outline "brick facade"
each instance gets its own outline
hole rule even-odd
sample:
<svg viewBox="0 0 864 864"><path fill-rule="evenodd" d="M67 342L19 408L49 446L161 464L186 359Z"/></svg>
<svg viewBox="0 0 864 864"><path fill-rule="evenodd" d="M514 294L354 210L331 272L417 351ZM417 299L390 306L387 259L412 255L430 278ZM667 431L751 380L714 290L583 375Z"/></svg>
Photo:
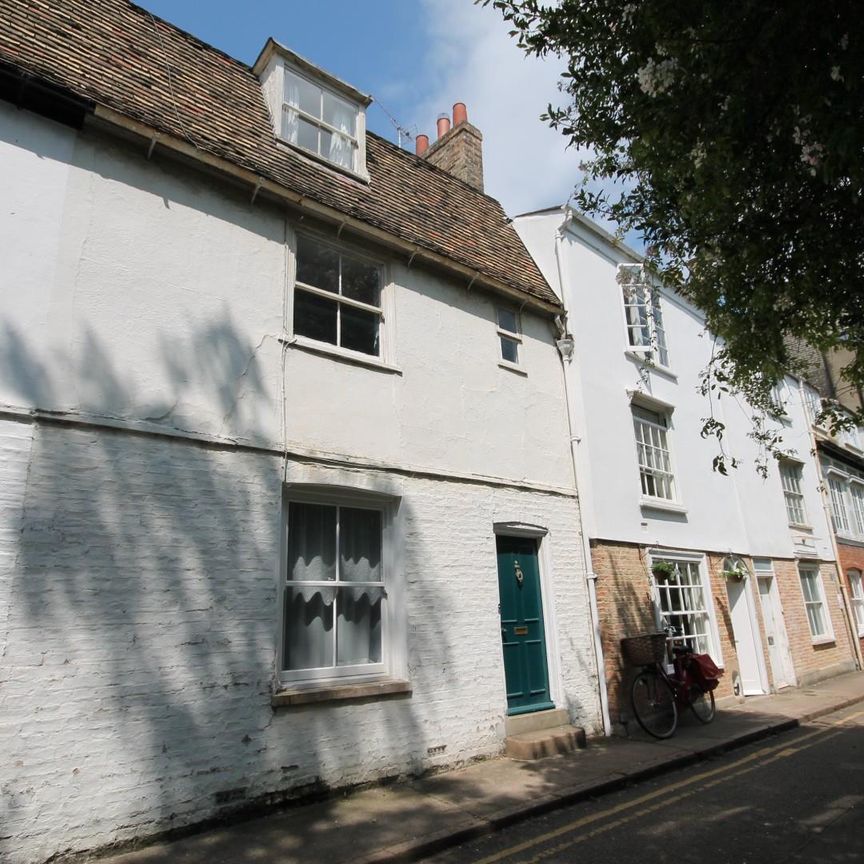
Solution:
<svg viewBox="0 0 864 864"><path fill-rule="evenodd" d="M623 731L631 715L628 690L633 673L621 657L620 642L621 638L657 630L648 547L595 540L591 545L593 567L597 576L597 601L609 694L611 719L618 731ZM831 618L835 639L821 644L814 644L808 625L796 560L773 560L773 565L793 662L799 685L851 670L854 666L852 649L842 611L835 599L837 591L836 569L832 563L823 563L820 568L825 592L827 612ZM724 556L704 552L725 673L714 695L719 699L736 696L733 687L739 673L726 579L722 574ZM763 614L754 577L750 577L748 587L762 647L762 659L771 690L775 689L768 651ZM745 558L748 568L752 572L752 561Z"/></svg>
<svg viewBox="0 0 864 864"><path fill-rule="evenodd" d="M424 158L429 162L439 167L478 190L483 191L482 135L478 129L468 122L463 122L453 128L431 145Z"/></svg>
<svg viewBox="0 0 864 864"><path fill-rule="evenodd" d="M856 570L864 574L864 547L856 545L845 544L838 539L838 548L840 559L840 571L844 580L847 596L852 597L852 589L848 575L848 570ZM864 636L860 635L858 637L860 650L864 653ZM852 611L853 627L857 627L857 623L854 618L854 613Z"/></svg>
<svg viewBox="0 0 864 864"><path fill-rule="evenodd" d="M493 522L518 520L548 527L544 602L560 636L549 634L557 673L555 701L593 734L601 728L576 498L476 483L343 469L341 482L385 476L400 484L404 528L402 562L410 695L286 708L271 705L276 658L283 465L280 454L244 451L111 430L0 420L0 599L4 600L0 672L0 859L18 864L135 839L249 806L278 801L316 789L345 786L450 765L501 752L504 740L505 696Z"/></svg>

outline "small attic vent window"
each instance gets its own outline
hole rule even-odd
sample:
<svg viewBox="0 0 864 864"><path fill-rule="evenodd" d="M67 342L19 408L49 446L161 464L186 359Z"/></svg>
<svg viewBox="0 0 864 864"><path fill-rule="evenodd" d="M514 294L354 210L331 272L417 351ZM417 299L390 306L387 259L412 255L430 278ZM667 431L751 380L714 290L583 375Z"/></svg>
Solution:
<svg viewBox="0 0 864 864"><path fill-rule="evenodd" d="M282 111L281 137L288 142L348 170L358 171L358 124L359 106L348 101L286 66L284 74L284 99Z"/></svg>

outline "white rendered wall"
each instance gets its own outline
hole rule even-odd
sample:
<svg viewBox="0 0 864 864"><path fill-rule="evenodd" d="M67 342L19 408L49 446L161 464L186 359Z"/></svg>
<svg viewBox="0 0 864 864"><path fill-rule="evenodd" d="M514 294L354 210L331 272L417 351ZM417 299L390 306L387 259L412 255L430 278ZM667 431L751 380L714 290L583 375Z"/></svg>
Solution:
<svg viewBox="0 0 864 864"><path fill-rule="evenodd" d="M552 287L561 296L563 279L569 326L577 346L570 369L577 423L580 487L590 537L678 548L788 558L802 552L801 535L790 530L776 466L770 464L768 480L762 480L754 468L760 449L746 434L751 428L747 406L725 396L714 404L715 416L727 426L724 441L728 454L742 463L726 477L712 470L712 460L719 452L716 439L699 435L711 408L699 391L700 373L710 360L711 338L698 311L671 292L663 291L663 318L672 374L653 369L645 370L629 355L621 287L616 280L617 264L635 262L634 258L574 220L555 245L556 232L565 220L562 210L518 218L514 224ZM640 505L640 484L629 391L636 391L674 407L668 439L673 462L678 502L687 513L666 512ZM780 426L785 441L803 461L806 504L812 524L810 553L826 560L833 559L827 525L819 498L807 424L796 391L790 407L790 423Z"/></svg>
<svg viewBox="0 0 864 864"><path fill-rule="evenodd" d="M556 702L590 730L597 727L596 677L590 672L590 629L574 499L468 483L396 478L402 502L410 697L292 708L270 708L278 616L276 608L282 466L279 458L117 433L37 423L35 431L23 504L27 517L19 537L0 532L0 542L13 546L17 560L0 675L2 825L0 856L14 864L40 861L63 849L93 848L206 818L232 806L316 784L345 785L498 753L503 743L506 704L500 643L494 522L519 521L548 527L550 597L561 638L553 639L561 674L554 683ZM21 456L4 464L19 479L28 454L16 444ZM4 441L26 438L13 423L4 425ZM373 472L355 472L358 486ZM446 748L431 757L426 748ZM345 482L344 468L333 481Z"/></svg>
<svg viewBox="0 0 864 864"><path fill-rule="evenodd" d="M15 203L0 215L5 260L0 275L0 325L11 360L0 380L0 404L109 416L277 447L282 446L281 342L289 257L285 241L299 224L280 212L204 177L144 154L92 134L81 135L28 113L0 104L0 164L12 166L3 173L3 197ZM561 372L550 320L523 312L522 376L500 367L493 298L384 255L393 312L387 322L396 374L360 367L289 347L286 362L286 439L290 445L427 470L496 476L561 487L570 484L566 415L561 396Z"/></svg>
<svg viewBox="0 0 864 864"><path fill-rule="evenodd" d="M351 364L292 346L282 355L285 292L290 264L285 242L297 224L250 196L136 150L0 105L0 158L2 191L0 296L0 646L0 858L18 864L152 834L250 803L301 793L311 785L347 785L497 753L503 745L505 705L493 523L520 522L544 526L551 644L554 700L590 731L599 727L597 685L559 360L549 321L523 313L525 377L500 367L493 299L383 255L390 277L394 371ZM403 567L410 697L273 710L284 445L308 455L384 465L381 471L353 469L359 486L375 475L399 485L405 516ZM174 435L208 435L219 446L128 432L132 427ZM21 413L33 409L56 413L58 422L31 421ZM262 447L260 452L232 448L232 440Z"/></svg>

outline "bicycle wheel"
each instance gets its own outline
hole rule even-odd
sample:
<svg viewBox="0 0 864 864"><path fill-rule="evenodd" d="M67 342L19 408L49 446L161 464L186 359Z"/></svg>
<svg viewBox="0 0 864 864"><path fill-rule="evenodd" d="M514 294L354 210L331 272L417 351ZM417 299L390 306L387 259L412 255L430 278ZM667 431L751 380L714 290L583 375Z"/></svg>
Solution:
<svg viewBox="0 0 864 864"><path fill-rule="evenodd" d="M716 712L716 708L714 695L712 690L705 691L701 686L696 685L692 685L688 693L688 700L691 708L694 714L699 721L704 724L710 723L714 719Z"/></svg>
<svg viewBox="0 0 864 864"><path fill-rule="evenodd" d="M656 671L644 670L634 679L631 689L631 702L634 715L640 726L651 736L662 739L668 738L674 733L677 726L677 711L673 689Z"/></svg>

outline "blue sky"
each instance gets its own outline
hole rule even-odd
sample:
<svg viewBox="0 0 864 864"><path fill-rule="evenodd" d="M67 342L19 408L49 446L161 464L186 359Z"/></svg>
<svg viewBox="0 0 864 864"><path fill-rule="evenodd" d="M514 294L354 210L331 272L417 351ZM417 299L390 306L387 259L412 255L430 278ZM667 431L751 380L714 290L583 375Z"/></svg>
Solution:
<svg viewBox="0 0 864 864"><path fill-rule="evenodd" d="M138 0L141 6L246 63L252 64L270 35L295 51L376 98L368 113L368 127L395 142L397 132L382 107L413 133L424 132L434 139L436 117L458 101L466 102L470 119L484 134L484 163L487 192L499 199L510 215L565 202L579 178L579 154L565 148L565 139L538 119L548 103L558 103L557 81L563 65L557 59L542 61L526 58L508 35L508 28L493 9L478 7L469 0L253 0L241 3L222 0ZM403 141L403 146L413 149L413 141Z"/></svg>

